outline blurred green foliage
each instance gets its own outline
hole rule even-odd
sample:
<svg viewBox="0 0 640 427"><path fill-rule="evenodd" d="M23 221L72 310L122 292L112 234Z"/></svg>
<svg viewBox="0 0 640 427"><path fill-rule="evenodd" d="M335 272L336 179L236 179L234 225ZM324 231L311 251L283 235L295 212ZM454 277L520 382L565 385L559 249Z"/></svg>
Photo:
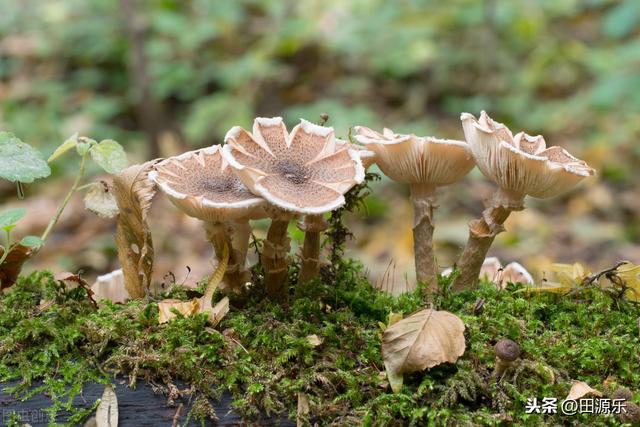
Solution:
<svg viewBox="0 0 640 427"><path fill-rule="evenodd" d="M141 97L140 88L131 74L132 38L126 22L139 29L152 95L161 107L160 125L195 146L219 142L229 127L236 124L247 126L255 115L282 115L290 122L302 116L312 119L325 110L341 135L346 136L350 125L361 123L376 127L384 125L425 133L447 132L452 137L462 136L456 119L461 111L489 110L508 124L563 139L623 146L628 154L640 155L638 114L640 110L640 3L634 0L523 0L519 2L458 0L443 2L424 0L285 1L269 0L216 1L197 0L28 0L3 3L0 7L0 125L30 142L51 147L75 131L126 141L140 136L141 124L135 112ZM126 2L133 7L133 13L124 13Z"/></svg>

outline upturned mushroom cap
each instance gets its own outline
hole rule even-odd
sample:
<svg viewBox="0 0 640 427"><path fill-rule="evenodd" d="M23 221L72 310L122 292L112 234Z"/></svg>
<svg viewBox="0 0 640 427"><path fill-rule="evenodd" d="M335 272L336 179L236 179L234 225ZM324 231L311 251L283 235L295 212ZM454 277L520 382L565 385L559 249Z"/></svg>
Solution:
<svg viewBox="0 0 640 427"><path fill-rule="evenodd" d="M511 340L507 339L501 339L495 346L496 356L502 360L511 362L517 359L520 355L520 349L518 344Z"/></svg>
<svg viewBox="0 0 640 427"><path fill-rule="evenodd" d="M244 218L251 219L265 217L264 206L266 202L249 191L234 173L233 168L229 167L227 161L222 158L220 145L188 152L175 157L168 158L155 165L149 176L169 198L175 206L190 216L209 222L214 222Z"/></svg>
<svg viewBox="0 0 640 427"><path fill-rule="evenodd" d="M576 158L559 146L547 147L543 136L531 136L523 132L514 135L504 124L492 120L483 110L479 119L468 113L462 113L461 120L465 135L478 166L484 175L496 182L502 189L520 196L528 195L538 198L546 198L555 196L570 189L586 177L594 174L594 170L583 161Z"/></svg>
<svg viewBox="0 0 640 427"><path fill-rule="evenodd" d="M364 170L359 154L350 146L342 146L336 142L333 128L319 126L302 119L289 134L281 117L274 118L255 118L252 134L238 126L232 128L225 137L223 156L235 170L240 179L252 192L261 196L274 205L282 209L303 214L319 214L333 210L343 205L345 201L343 194L355 185L364 180Z"/></svg>
<svg viewBox="0 0 640 427"><path fill-rule="evenodd" d="M397 134L390 130L385 128L382 134L362 126L356 126L354 138L368 149L375 153L375 161L383 172L393 180L408 184L426 184L434 186L444 186L458 181L472 169L475 163L468 146L467 142L430 137L419 137L415 135Z"/></svg>

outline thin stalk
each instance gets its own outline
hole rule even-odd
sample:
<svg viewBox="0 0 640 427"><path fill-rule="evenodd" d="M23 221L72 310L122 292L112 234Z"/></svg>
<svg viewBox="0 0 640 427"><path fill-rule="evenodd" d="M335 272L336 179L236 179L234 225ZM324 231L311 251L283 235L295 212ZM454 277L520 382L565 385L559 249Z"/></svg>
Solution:
<svg viewBox="0 0 640 427"><path fill-rule="evenodd" d="M0 258L0 266L4 262L11 250L11 231L9 230L5 230L6 234L6 248L4 248L2 256Z"/></svg>
<svg viewBox="0 0 640 427"><path fill-rule="evenodd" d="M411 185L411 199L413 206L414 214L413 237L416 278L418 282L424 284L424 295L428 300L437 289L437 264L435 260L435 255L433 247L433 234L434 230L433 221L434 208L438 207L433 204L435 197L435 187L416 184Z"/></svg>
<svg viewBox="0 0 640 427"><path fill-rule="evenodd" d="M58 207L54 216L49 223L47 227L43 233L41 239L44 243L48 237L51 232L53 228L57 223L61 215L71 198L74 192L78 189L80 182L84 176L88 154L88 152L82 156L78 173L72 186L70 190L67 194L62 202Z"/></svg>
<svg viewBox="0 0 640 427"><path fill-rule="evenodd" d="M457 263L460 273L454 280L451 286L453 291L458 292L472 287L477 284L480 270L488 252L496 236L505 229L503 225L511 212L523 209L522 202L524 196L514 198L513 195L507 195L503 190L499 190L494 194L492 205L484 210L481 218L469 223L469 235L467 243Z"/></svg>
<svg viewBox="0 0 640 427"><path fill-rule="evenodd" d="M288 229L289 219L273 218L271 222L263 248L262 261L265 272L265 284L267 293L274 299L283 301L287 299L288 293L288 285L287 281L288 271L288 264L287 257L290 247L290 240L287 231Z"/></svg>
<svg viewBox="0 0 640 427"><path fill-rule="evenodd" d="M301 268L298 280L299 283L305 283L319 276L320 260L320 234L327 229L328 224L321 215L306 215L303 223L300 227L305 233L304 241L301 256Z"/></svg>

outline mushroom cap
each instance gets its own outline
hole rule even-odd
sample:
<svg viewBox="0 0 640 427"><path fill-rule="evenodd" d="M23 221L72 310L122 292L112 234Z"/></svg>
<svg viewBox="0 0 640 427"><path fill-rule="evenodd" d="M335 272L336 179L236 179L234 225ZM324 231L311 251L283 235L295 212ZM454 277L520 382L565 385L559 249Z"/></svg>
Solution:
<svg viewBox="0 0 640 427"><path fill-rule="evenodd" d="M492 120L483 110L479 119L468 113L462 113L461 120L465 135L477 164L483 174L497 183L501 188L517 194L541 198L553 197L572 188L586 177L593 175L595 171L583 161L575 157L559 146L547 147L544 139L541 135L531 136L523 132L514 135L504 124Z"/></svg>
<svg viewBox="0 0 640 427"><path fill-rule="evenodd" d="M333 128L319 126L303 120L288 133L282 118L255 118L252 134L237 125L226 134L223 156L235 170L237 175L252 192L261 196L272 204L284 210L305 214L320 214L336 209L345 203L344 194L351 188L364 180L364 169L358 152L349 145L339 144L335 137Z"/></svg>
<svg viewBox="0 0 640 427"><path fill-rule="evenodd" d="M520 348L518 344L511 340L507 339L501 339L495 346L496 356L502 360L507 361L513 361L517 359L520 355Z"/></svg>
<svg viewBox="0 0 640 427"><path fill-rule="evenodd" d="M220 145L188 152L175 157L168 158L155 165L153 171L149 173L149 177L169 198L173 204L188 215L209 222L216 222L243 218L252 219L258 219L266 216L264 209L265 201L248 190L234 173L233 168L229 167L228 162L222 158Z"/></svg>
<svg viewBox="0 0 640 427"><path fill-rule="evenodd" d="M450 184L459 180L474 167L475 163L467 142L431 137L419 137L415 135L397 134L390 130L385 128L382 134L362 126L356 126L354 138L368 149L375 153L375 161L383 172L395 181L410 184L426 184L434 186L441 186Z"/></svg>

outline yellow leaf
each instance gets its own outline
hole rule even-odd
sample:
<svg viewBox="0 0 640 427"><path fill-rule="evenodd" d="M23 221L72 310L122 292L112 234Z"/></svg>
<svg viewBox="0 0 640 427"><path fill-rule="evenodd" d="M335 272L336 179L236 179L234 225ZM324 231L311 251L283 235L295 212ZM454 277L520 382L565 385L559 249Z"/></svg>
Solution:
<svg viewBox="0 0 640 427"><path fill-rule="evenodd" d="M570 284L559 283L555 282L546 282L539 285L529 286L519 289L514 292L519 293L537 293L546 292L555 293L559 293L563 294L571 291L572 287Z"/></svg>
<svg viewBox="0 0 640 427"><path fill-rule="evenodd" d="M199 312L200 308L200 300L196 298L189 301L183 301L175 299L168 299L158 302L159 314L158 323L161 324L165 323L175 318L176 314L171 310L173 309L177 310L181 314L186 317Z"/></svg>

